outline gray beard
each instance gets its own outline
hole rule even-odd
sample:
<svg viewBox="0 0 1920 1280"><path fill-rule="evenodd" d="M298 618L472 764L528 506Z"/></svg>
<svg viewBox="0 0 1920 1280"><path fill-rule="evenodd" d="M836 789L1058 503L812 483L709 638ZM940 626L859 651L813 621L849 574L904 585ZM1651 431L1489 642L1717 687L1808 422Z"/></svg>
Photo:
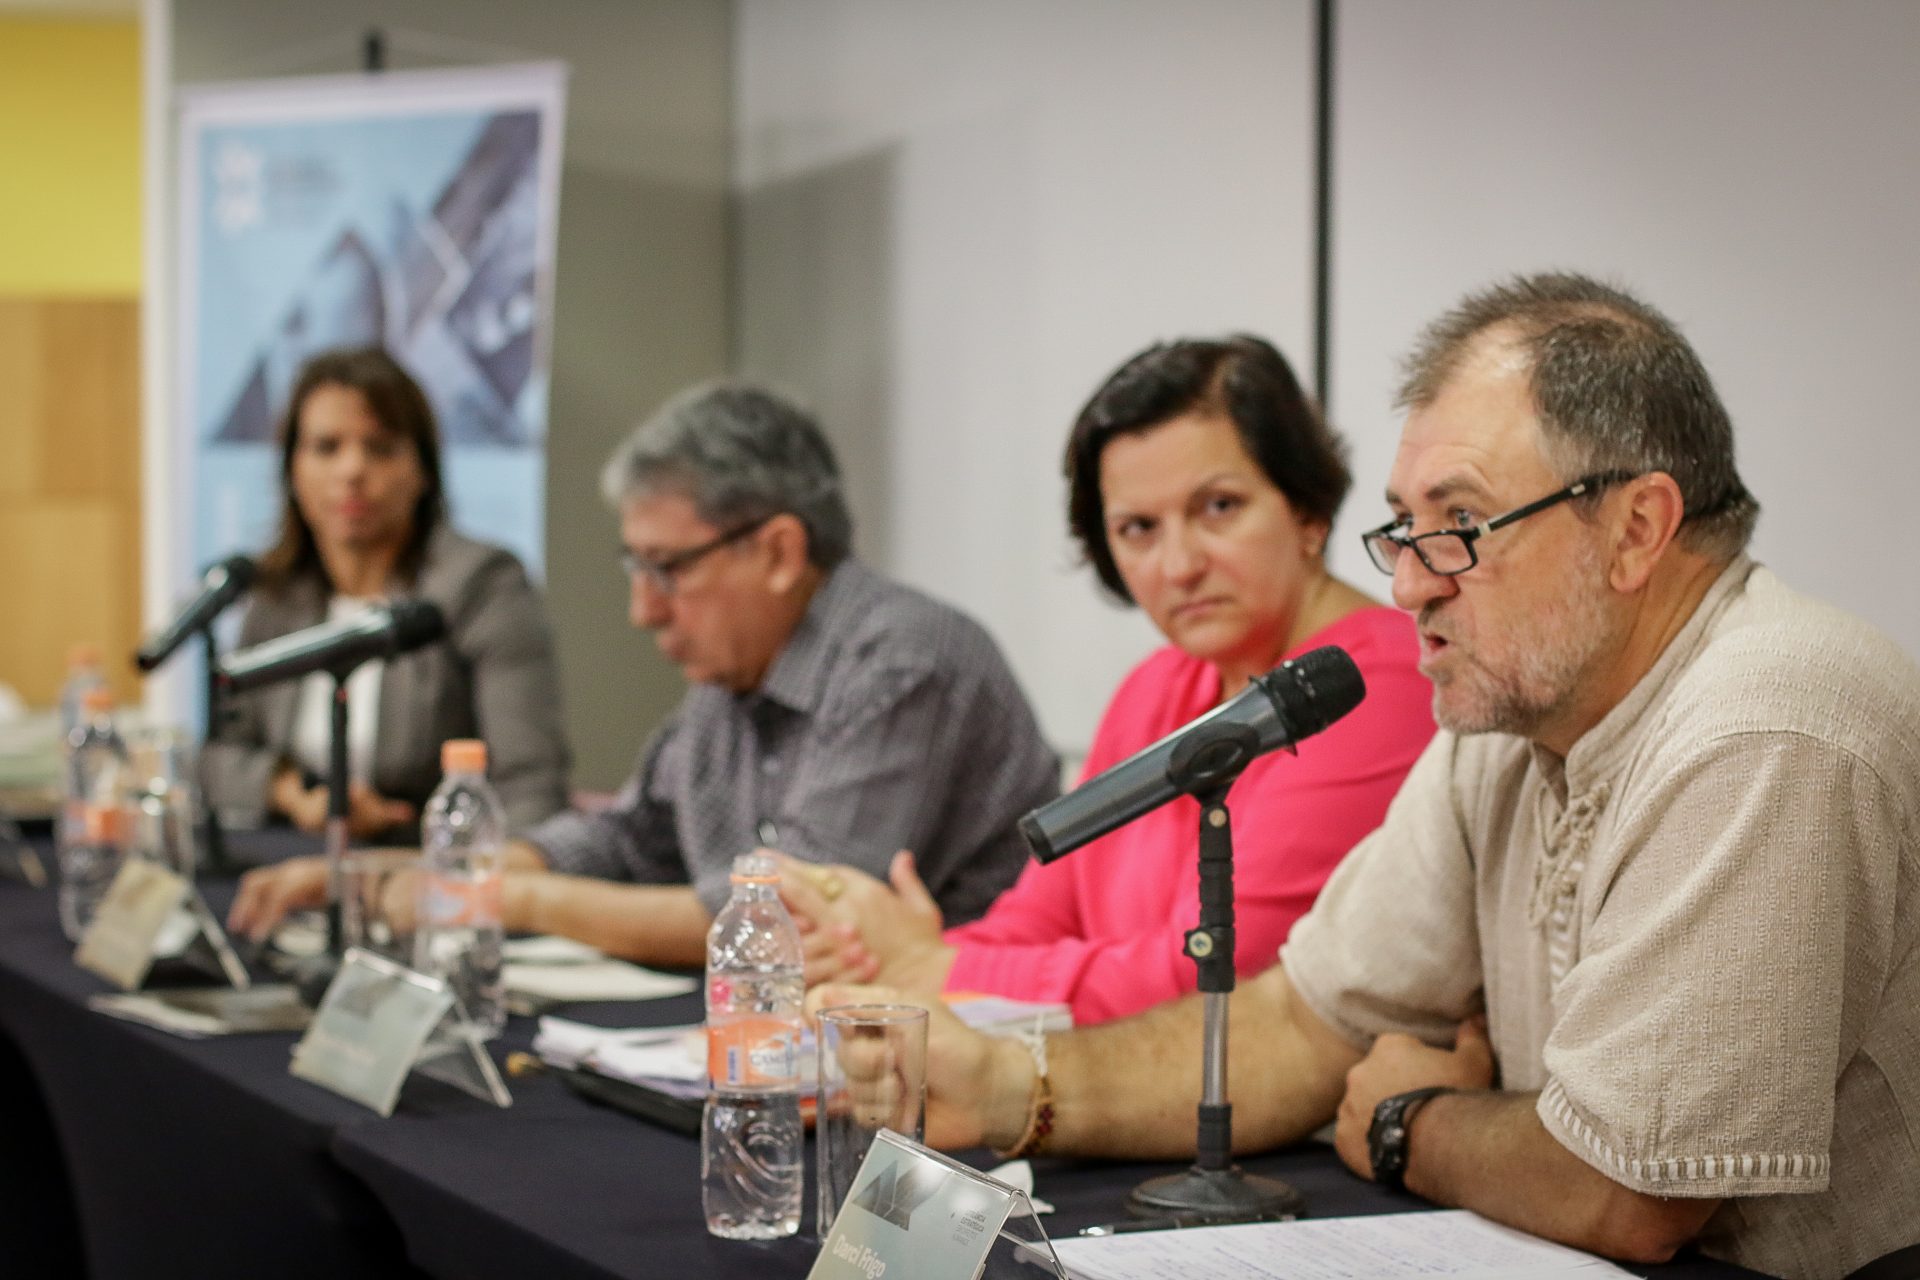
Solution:
<svg viewBox="0 0 1920 1280"><path fill-rule="evenodd" d="M1510 647L1516 655L1509 671L1495 672L1475 660L1435 689L1434 712L1440 727L1457 734L1504 732L1531 739L1567 709L1604 654L1613 649L1619 624L1610 609L1598 550L1589 547L1569 570L1569 592L1562 605L1528 619L1525 629L1514 633ZM1470 694L1447 703L1442 698L1443 688Z"/></svg>

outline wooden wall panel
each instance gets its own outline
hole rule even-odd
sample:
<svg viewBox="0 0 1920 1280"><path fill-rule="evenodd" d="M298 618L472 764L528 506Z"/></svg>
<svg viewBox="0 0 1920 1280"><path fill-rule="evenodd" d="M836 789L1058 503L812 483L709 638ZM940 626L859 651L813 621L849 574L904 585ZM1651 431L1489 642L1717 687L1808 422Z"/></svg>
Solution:
<svg viewBox="0 0 1920 1280"><path fill-rule="evenodd" d="M70 644L84 640L102 645L116 694L125 701L139 696L128 656L138 643L140 620L140 470L138 304L133 298L0 298L0 487L0 607L8 620L0 629L0 677L32 705L49 705L57 694Z"/></svg>

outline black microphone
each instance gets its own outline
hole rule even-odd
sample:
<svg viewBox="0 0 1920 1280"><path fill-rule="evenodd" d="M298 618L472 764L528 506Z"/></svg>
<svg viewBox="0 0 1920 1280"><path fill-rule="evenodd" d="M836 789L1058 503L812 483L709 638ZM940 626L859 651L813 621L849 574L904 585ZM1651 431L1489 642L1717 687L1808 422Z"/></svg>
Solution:
<svg viewBox="0 0 1920 1280"><path fill-rule="evenodd" d="M436 605L422 601L397 601L350 620L316 625L229 655L218 664L217 677L225 691L242 692L320 671L342 677L366 660L389 658L434 642L446 634L445 619Z"/></svg>
<svg viewBox="0 0 1920 1280"><path fill-rule="evenodd" d="M135 654L135 664L141 672L151 672L160 666L195 633L203 629L251 587L257 575L256 564L248 557L241 554L209 567L203 576L201 592L169 626L149 639Z"/></svg>
<svg viewBox="0 0 1920 1280"><path fill-rule="evenodd" d="M1253 679L1241 694L1023 818L1019 826L1039 862L1048 863L1162 805L1182 793L1230 783L1254 756L1292 745L1324 729L1357 706L1365 695L1364 680L1349 654L1330 645L1309 652Z"/></svg>

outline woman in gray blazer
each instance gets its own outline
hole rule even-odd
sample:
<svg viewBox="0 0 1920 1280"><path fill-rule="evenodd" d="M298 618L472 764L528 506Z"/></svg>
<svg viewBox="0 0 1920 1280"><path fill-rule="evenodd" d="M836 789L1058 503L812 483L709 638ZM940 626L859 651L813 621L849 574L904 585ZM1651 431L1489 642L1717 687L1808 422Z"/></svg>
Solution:
<svg viewBox="0 0 1920 1280"><path fill-rule="evenodd" d="M371 348L323 353L309 361L297 378L281 428L283 512L277 541L260 558L260 576L242 624L240 645L247 646L398 599L423 599L438 606L448 623L445 641L362 669L349 682L352 832L359 837L407 838L440 777L440 745L449 738L481 738L489 745L489 774L516 832L565 807L568 760L552 639L542 603L520 563L506 550L464 538L446 523L437 427L422 388L382 350ZM273 813L311 831L325 825L324 770L329 677L315 676L230 699L205 753L205 783L215 806L236 818Z"/></svg>

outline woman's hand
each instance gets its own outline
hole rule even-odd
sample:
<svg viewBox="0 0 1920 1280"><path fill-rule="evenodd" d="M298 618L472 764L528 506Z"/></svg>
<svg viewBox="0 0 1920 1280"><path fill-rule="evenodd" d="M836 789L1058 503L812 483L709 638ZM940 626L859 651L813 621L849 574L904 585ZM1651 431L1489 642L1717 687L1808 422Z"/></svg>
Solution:
<svg viewBox="0 0 1920 1280"><path fill-rule="evenodd" d="M802 930L809 985L843 981L874 981L932 996L942 991L956 951L942 941L942 912L915 871L911 852L897 852L890 868L890 886L850 866L819 867L769 850L779 863L782 874L781 894Z"/></svg>
<svg viewBox="0 0 1920 1280"><path fill-rule="evenodd" d="M329 815L329 789L324 786L305 787L296 771L288 769L277 775L272 786L272 806L299 829L312 833L323 832ZM361 838L371 837L413 821L416 811L412 804L383 797L364 782L350 783L348 825L350 835Z"/></svg>

